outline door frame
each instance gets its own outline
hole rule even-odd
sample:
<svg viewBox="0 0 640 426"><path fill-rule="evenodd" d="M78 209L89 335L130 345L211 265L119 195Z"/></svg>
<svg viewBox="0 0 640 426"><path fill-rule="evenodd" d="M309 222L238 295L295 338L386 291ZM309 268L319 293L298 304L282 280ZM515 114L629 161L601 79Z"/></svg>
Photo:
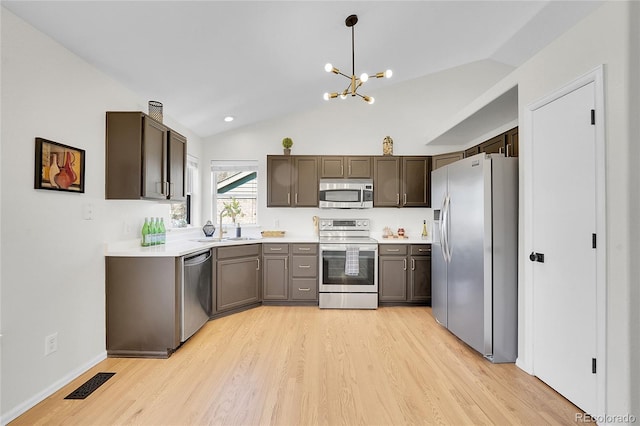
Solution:
<svg viewBox="0 0 640 426"><path fill-rule="evenodd" d="M600 415L606 413L607 402L606 397L607 292L606 270L607 246L606 209L606 177L605 170L606 162L605 129L604 65L600 65L559 89L530 104L525 107L524 130L526 142L520 146L522 165L522 188L523 236L521 253L528 254L532 249L533 224L532 211L533 177L532 148L531 143L534 134L533 123L533 112L538 109L590 83L594 83L595 109L595 139L596 221L597 246L596 257L596 324L597 388L596 392L598 413L589 413L593 415ZM523 325L520 346L525 352L517 357L516 366L535 376L533 353L534 308L533 303L533 264L521 256L522 276L521 298L519 320Z"/></svg>

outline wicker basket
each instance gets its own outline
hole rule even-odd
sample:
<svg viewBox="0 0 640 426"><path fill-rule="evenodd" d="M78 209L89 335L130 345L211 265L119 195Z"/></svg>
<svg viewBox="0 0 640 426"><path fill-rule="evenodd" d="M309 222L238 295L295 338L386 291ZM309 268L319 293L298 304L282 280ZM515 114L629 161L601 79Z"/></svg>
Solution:
<svg viewBox="0 0 640 426"><path fill-rule="evenodd" d="M263 238L272 238L276 237L276 238L285 236L285 231L265 230L266 231L261 231L261 234Z"/></svg>

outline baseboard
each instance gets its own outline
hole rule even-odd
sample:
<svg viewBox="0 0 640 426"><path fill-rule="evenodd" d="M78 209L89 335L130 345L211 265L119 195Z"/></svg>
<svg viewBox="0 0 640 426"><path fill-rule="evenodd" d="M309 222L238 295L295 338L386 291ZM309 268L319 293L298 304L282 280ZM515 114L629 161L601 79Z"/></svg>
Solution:
<svg viewBox="0 0 640 426"><path fill-rule="evenodd" d="M517 359L516 357L515 365L522 370L527 373L534 376L532 367L529 362L526 362L521 359L523 358L518 357Z"/></svg>
<svg viewBox="0 0 640 426"><path fill-rule="evenodd" d="M4 426L18 417L48 397L62 388L88 370L107 358L107 353L104 351L93 359L73 370L60 379L32 397L7 412L2 414L0 418L0 424Z"/></svg>

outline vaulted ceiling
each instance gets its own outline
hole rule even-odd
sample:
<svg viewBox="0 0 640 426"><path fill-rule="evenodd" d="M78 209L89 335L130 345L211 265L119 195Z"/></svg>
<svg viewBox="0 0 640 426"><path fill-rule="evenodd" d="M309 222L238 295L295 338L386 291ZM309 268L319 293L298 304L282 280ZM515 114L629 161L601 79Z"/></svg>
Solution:
<svg viewBox="0 0 640 426"><path fill-rule="evenodd" d="M374 95L377 89L478 60L491 59L517 67L597 7L602 1L285 1L54 1L2 1L2 5L145 99L161 101L164 105L164 112L199 135L205 137L255 122L319 106L324 92L342 91L348 84L347 79L323 71L325 63L330 62L347 74L352 72L351 31L344 23L347 16L357 13L359 21L355 27L355 72L372 74L391 68L394 73L392 79L372 79L360 89L361 93ZM236 117L230 124L222 120L227 114Z"/></svg>

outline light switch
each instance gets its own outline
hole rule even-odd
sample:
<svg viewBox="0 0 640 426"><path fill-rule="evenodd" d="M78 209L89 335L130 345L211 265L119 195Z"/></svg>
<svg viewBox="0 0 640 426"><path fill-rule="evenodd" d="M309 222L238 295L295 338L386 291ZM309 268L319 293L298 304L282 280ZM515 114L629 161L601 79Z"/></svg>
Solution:
<svg viewBox="0 0 640 426"><path fill-rule="evenodd" d="M94 211L93 210L93 206L91 203L87 203L83 205L83 219L86 220L93 220Z"/></svg>

